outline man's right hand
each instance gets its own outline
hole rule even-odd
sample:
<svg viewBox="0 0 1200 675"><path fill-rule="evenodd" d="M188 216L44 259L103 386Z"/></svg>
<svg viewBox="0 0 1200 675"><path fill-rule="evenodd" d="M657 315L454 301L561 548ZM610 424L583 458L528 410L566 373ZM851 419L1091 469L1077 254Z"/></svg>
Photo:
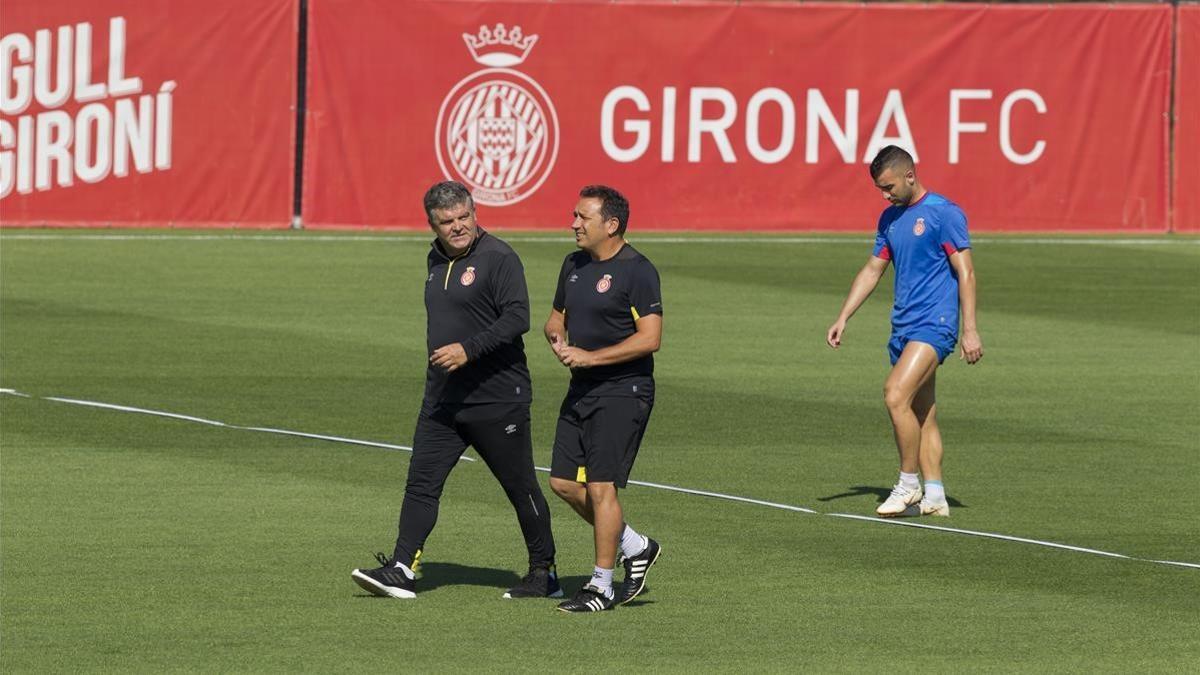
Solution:
<svg viewBox="0 0 1200 675"><path fill-rule="evenodd" d="M836 349L840 346L841 338L845 328L846 322L843 320L839 320L830 326L827 332L827 343L831 348Z"/></svg>
<svg viewBox="0 0 1200 675"><path fill-rule="evenodd" d="M562 349L566 347L567 345L565 338L561 335L556 333L549 336L549 342L552 349L556 355L560 355Z"/></svg>

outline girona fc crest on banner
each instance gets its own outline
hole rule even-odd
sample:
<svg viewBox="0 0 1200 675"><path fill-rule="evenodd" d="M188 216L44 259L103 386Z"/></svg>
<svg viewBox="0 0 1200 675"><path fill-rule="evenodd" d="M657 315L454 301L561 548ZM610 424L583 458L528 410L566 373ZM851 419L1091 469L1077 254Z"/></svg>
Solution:
<svg viewBox="0 0 1200 675"><path fill-rule="evenodd" d="M524 35L519 25L508 29L503 23L492 28L481 26L478 33L462 35L467 47L475 61L487 67L468 76L453 87L442 103L435 133L436 152L443 174L449 179L459 180L471 188L476 201L493 206L502 206L518 202L536 191L548 176L556 160L559 138L556 112L547 94L538 83L526 75L511 68L524 62L538 39L538 35Z"/></svg>
<svg viewBox="0 0 1200 675"><path fill-rule="evenodd" d="M475 266L469 266L459 279L462 286L470 286L476 279Z"/></svg>
<svg viewBox="0 0 1200 675"><path fill-rule="evenodd" d="M606 274L596 283L596 291L601 294L607 292L611 288L612 282L612 275Z"/></svg>

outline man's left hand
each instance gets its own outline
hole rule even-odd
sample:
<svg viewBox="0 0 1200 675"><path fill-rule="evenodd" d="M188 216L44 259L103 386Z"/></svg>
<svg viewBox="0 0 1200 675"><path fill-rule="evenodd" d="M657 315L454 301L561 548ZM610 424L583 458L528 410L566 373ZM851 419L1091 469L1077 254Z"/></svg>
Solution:
<svg viewBox="0 0 1200 675"><path fill-rule="evenodd" d="M429 359L431 364L444 369L448 372L453 372L463 366L468 362L468 358L464 348L461 343L453 343L434 350Z"/></svg>
<svg viewBox="0 0 1200 675"><path fill-rule="evenodd" d="M980 336L977 331L965 331L961 343L961 348L960 359L964 360L969 364L973 364L979 361L983 355L983 347Z"/></svg>

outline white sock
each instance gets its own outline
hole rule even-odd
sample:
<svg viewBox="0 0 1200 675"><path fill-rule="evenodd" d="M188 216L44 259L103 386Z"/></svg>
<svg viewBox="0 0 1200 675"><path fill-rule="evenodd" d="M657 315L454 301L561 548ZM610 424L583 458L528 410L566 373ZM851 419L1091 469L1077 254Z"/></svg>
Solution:
<svg viewBox="0 0 1200 675"><path fill-rule="evenodd" d="M407 578L411 580L415 578L415 574L412 569L405 565L399 562L394 563L394 568L400 569Z"/></svg>
<svg viewBox="0 0 1200 675"><path fill-rule="evenodd" d="M901 485L909 489L915 489L920 487L919 477L917 473L906 473L902 471L899 474L899 481Z"/></svg>
<svg viewBox="0 0 1200 675"><path fill-rule="evenodd" d="M648 544L646 538L635 531L626 523L621 536L621 550L626 558L634 557L644 552Z"/></svg>
<svg viewBox="0 0 1200 675"><path fill-rule="evenodd" d="M594 569L592 577L589 583L590 585L599 589L604 592L607 597L612 598L614 594L612 588L612 583L613 569L607 569L596 566Z"/></svg>
<svg viewBox="0 0 1200 675"><path fill-rule="evenodd" d="M926 480L925 485L925 500L932 503L940 503L946 501L944 486L941 480Z"/></svg>

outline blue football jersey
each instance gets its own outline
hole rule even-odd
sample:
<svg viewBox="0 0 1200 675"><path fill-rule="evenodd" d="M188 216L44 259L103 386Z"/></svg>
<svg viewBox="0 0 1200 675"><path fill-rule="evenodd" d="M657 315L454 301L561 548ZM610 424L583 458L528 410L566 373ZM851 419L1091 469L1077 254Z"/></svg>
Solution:
<svg viewBox="0 0 1200 675"><path fill-rule="evenodd" d="M960 207L939 194L928 192L916 203L907 207L893 206L884 210L879 221L873 255L891 261L895 268L895 299L892 314L893 331L899 335L915 329L936 327L950 330L954 336L958 336L958 280L948 259L954 252L970 248L966 217Z"/></svg>

